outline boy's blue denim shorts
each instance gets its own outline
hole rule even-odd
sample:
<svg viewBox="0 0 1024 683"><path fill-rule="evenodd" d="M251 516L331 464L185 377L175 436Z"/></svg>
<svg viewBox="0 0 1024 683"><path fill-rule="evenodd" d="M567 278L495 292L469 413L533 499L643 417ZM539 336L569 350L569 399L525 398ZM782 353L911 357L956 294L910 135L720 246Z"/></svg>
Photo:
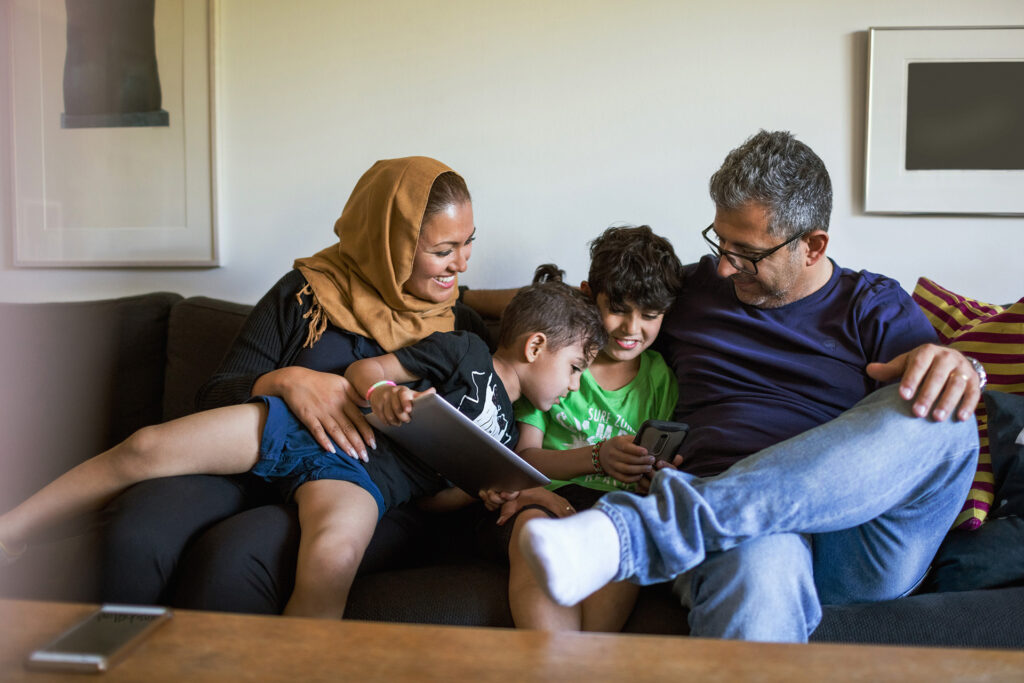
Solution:
<svg viewBox="0 0 1024 683"><path fill-rule="evenodd" d="M293 414L282 399L272 396L256 396L250 402L262 401L267 407L268 412L260 443L260 457L250 472L270 482L277 483L288 501L292 499L295 491L300 485L309 481L325 479L351 482L363 488L373 496L378 506L378 519L385 513L386 507L382 493L370 477L361 462L347 455L335 443L336 455L324 450L300 421Z"/></svg>

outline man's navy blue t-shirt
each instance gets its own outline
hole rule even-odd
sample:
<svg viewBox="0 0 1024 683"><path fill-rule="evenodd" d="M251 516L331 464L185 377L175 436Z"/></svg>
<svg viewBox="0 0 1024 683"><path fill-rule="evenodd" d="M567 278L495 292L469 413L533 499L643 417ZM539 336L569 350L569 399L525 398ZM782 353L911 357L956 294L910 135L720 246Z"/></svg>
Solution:
<svg viewBox="0 0 1024 683"><path fill-rule="evenodd" d="M856 272L833 264L833 272L826 285L807 297L779 308L763 309L745 305L736 298L731 282L716 275L717 259L709 255L686 267L685 288L665 317L656 345L678 378L680 391L675 419L688 423L692 429L680 451L684 458L681 469L704 477L720 473L742 458L835 418L881 385L865 374L865 366L872 361L886 361L923 343L936 342L935 331L917 306L895 280L865 271Z"/></svg>

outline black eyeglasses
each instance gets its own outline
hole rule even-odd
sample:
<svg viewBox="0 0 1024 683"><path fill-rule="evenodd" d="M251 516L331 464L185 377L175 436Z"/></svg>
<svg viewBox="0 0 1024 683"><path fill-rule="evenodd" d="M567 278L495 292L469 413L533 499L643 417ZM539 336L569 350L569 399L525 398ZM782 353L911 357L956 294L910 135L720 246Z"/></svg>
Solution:
<svg viewBox="0 0 1024 683"><path fill-rule="evenodd" d="M714 255L720 257L724 256L736 270L748 274L754 275L758 274L757 263L789 244L804 236L807 232L800 232L784 242L756 256L749 256L722 249L716 241L717 233L713 238L708 235L715 228L713 223L700 233L711 249Z"/></svg>

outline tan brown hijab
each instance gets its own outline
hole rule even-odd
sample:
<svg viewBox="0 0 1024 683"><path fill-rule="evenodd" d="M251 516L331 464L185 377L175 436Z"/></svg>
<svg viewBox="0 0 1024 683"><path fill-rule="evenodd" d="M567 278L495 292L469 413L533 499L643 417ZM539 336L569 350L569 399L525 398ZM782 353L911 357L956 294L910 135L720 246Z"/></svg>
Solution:
<svg viewBox="0 0 1024 683"><path fill-rule="evenodd" d="M312 346L321 336L328 320L339 328L374 339L388 352L420 340L435 331L451 331L454 327L453 305L459 293L454 287L451 299L440 304L419 299L403 291L403 286L411 275L423 216L434 180L442 173L452 171L445 165L426 156L377 161L358 181L334 229L340 241L310 257L296 260L294 266L300 270L310 285L299 295L313 295L313 308L307 315L311 323L305 345Z"/></svg>

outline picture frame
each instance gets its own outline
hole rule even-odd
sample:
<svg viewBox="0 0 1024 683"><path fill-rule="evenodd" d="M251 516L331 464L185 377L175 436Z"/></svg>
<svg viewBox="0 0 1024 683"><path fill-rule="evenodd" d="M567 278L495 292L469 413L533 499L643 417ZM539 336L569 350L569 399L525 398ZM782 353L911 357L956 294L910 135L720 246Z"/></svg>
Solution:
<svg viewBox="0 0 1024 683"><path fill-rule="evenodd" d="M1024 27L878 27L869 29L865 182L864 200L866 213L921 214L977 214L1024 215L1024 132L1019 124L1024 115Z"/></svg>
<svg viewBox="0 0 1024 683"><path fill-rule="evenodd" d="M141 17L112 2L104 15L102 0L10 0L10 24L12 152L11 156L13 245L13 265L21 267L211 267L220 265L217 238L214 75L216 0L139 0ZM109 45L148 35L149 56L139 60L137 45L127 57L109 56Z"/></svg>

